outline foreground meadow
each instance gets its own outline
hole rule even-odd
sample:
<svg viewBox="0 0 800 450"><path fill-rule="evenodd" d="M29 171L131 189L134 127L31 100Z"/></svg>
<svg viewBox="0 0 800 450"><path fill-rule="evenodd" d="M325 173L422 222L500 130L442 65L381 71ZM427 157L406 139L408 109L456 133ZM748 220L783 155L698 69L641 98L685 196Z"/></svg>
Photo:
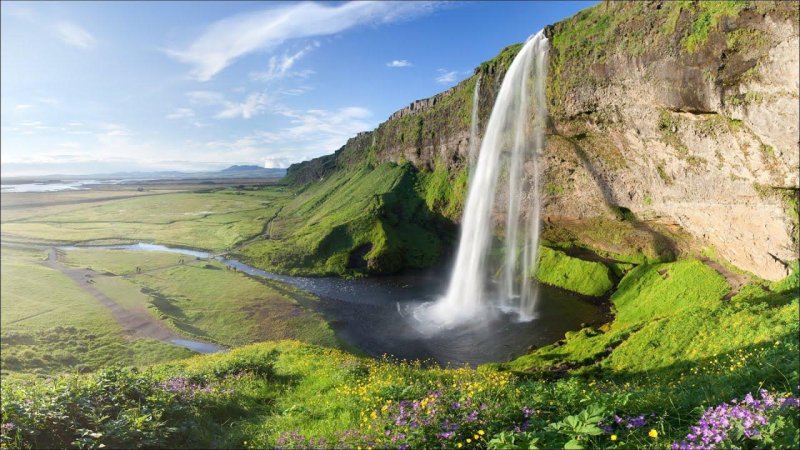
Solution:
<svg viewBox="0 0 800 450"><path fill-rule="evenodd" d="M94 374L61 376L46 380L5 380L3 384L2 443L10 447L77 447L366 448L696 448L733 447L796 448L800 441L798 351L798 271L779 283L753 281L733 294L725 279L698 261L643 264L626 274L611 298L615 314L613 322L566 335L566 339L511 362L471 368L440 368L420 363L358 357L332 348L291 341L254 344L216 355L200 356L138 369L106 368Z"/></svg>

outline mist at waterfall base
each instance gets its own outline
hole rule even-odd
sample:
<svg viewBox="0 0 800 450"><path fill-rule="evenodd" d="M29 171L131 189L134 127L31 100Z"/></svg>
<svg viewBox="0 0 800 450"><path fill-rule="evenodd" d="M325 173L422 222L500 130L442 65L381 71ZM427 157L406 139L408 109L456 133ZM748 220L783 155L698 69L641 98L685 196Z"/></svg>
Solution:
<svg viewBox="0 0 800 450"><path fill-rule="evenodd" d="M470 180L455 263L446 294L438 300L422 306L413 313L419 327L432 333L442 329L462 328L466 325L481 326L500 314L514 314L519 321L532 321L536 316L538 288L533 278L538 251L540 222L539 213L540 198L538 154L542 151L547 113L545 90L548 41L541 30L528 39L512 62L504 78L488 122L476 161L473 166L476 135L470 137ZM473 105L473 121L477 118L478 80ZM506 218L499 225L495 219L498 215ZM476 134L477 124L473 122L471 129Z"/></svg>

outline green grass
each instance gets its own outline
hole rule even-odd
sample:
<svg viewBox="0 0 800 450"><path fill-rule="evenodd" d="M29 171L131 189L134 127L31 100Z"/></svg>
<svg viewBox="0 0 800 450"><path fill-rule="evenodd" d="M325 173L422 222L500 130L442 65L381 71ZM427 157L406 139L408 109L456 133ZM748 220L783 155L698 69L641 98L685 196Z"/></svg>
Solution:
<svg viewBox="0 0 800 450"><path fill-rule="evenodd" d="M563 252L545 247L540 247L539 252L540 257L535 277L541 282L585 295L597 297L604 295L614 286L611 270L602 263L586 261L568 256Z"/></svg>
<svg viewBox="0 0 800 450"><path fill-rule="evenodd" d="M798 374L798 271L782 282L749 284L728 301L722 301L729 288L718 274L694 260L644 265L629 271L612 298L617 317L610 325L569 333L564 343L543 348L509 364L488 364L477 369L426 367L422 364L358 357L339 350L290 341L261 343L235 349L227 353L183 359L142 370L107 369L92 375L57 377L51 381L13 377L3 379L2 423L14 423L14 429L3 429L4 444L16 447L110 446L258 448L287 447L395 447L405 443L417 447L436 442L443 426L458 425L447 447L484 448L489 440L537 438L539 447L561 448L573 441L590 448L662 448L685 437L704 409L764 388L779 396L797 395ZM771 414L763 435L782 443L779 447L796 447L799 441L797 416L794 409ZM588 411L609 423L613 417L643 416L647 424L640 428L616 427L613 431L581 432L575 422L588 415ZM413 427L398 425L398 403L405 401L406 411L417 411L432 424ZM532 435L507 431L525 423ZM550 367L571 369L555 377Z"/></svg>
<svg viewBox="0 0 800 450"><path fill-rule="evenodd" d="M63 212L13 221L4 221L1 227L3 234L10 237L61 243L78 243L85 244L111 242L155 242L164 244L206 249L214 251L229 249L247 239L260 233L266 222L279 208L287 194L280 188L273 187L259 191L240 191L229 190L207 193L179 193L113 200L98 203L87 203Z"/></svg>
<svg viewBox="0 0 800 450"><path fill-rule="evenodd" d="M135 283L145 289L150 296L151 307L184 333L230 346L235 346L259 341L292 338L323 345L336 346L336 340L331 329L318 315L307 310L291 297L292 291L281 287L276 282L274 288L240 273L227 270L218 263L200 266L196 264L176 267L159 272L140 275L133 279ZM312 297L308 296L305 300L312 303Z"/></svg>
<svg viewBox="0 0 800 450"><path fill-rule="evenodd" d="M125 309L133 311L148 311L155 320L163 320L182 336L233 346L267 340L290 338L327 346L339 345L329 325L317 314L308 309L316 301L314 297L277 282L257 280L227 269L219 263L189 260L185 265L176 265L179 255L158 253L94 249L63 252L72 267L92 267L99 273L92 277L94 287ZM10 373L49 374L73 370L94 370L114 364L139 366L191 356L190 351L151 339L127 339L110 311L59 271L40 265L45 253L4 248L2 267L2 367L4 375ZM153 270L140 274L134 272L137 266Z"/></svg>
<svg viewBox="0 0 800 450"><path fill-rule="evenodd" d="M65 264L73 267L90 268L98 272L108 272L119 275L135 274L137 266L145 271L177 264L183 259L189 262L195 258L184 255L164 252L144 252L124 251L113 249L79 249L65 252Z"/></svg>
<svg viewBox="0 0 800 450"><path fill-rule="evenodd" d="M39 264L44 254L39 252L28 252L4 248L2 254L2 276L0 280L0 295L2 362L2 370L5 375L10 371L49 374L74 370L94 370L110 364L147 364L189 356L192 352L150 339L127 339L111 313L95 299L58 271Z"/></svg>
<svg viewBox="0 0 800 450"><path fill-rule="evenodd" d="M356 169L336 171L321 182L308 185L287 202L272 224L272 239L257 241L243 249L240 256L252 264L269 270L297 274L326 275L345 275L361 273L381 273L394 272L402 268L427 267L437 260L441 246L438 220L427 208L420 192L417 172L409 165L400 166L388 163L372 168L365 166Z"/></svg>
<svg viewBox="0 0 800 450"><path fill-rule="evenodd" d="M711 268L694 259L671 263L643 265L630 271L623 279L611 299L615 312L614 321L598 329L585 329L568 335L565 344L548 346L507 364L508 368L521 371L542 370L562 362L589 373L597 371L612 373L627 381L636 374L658 372L663 379L678 378L694 369L695 373L730 368L734 354L751 352L748 348L763 349L781 336L789 336L797 327L798 294L792 287L798 275L771 286L756 284L748 285L729 301L722 301L730 289L725 280Z"/></svg>

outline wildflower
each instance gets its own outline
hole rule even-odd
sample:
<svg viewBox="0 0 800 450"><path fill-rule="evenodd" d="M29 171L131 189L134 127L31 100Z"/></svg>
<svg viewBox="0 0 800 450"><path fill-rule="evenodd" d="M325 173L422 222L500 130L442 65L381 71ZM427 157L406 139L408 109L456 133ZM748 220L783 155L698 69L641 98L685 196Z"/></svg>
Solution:
<svg viewBox="0 0 800 450"><path fill-rule="evenodd" d="M458 448L460 448L464 445L463 444L459 442L457 445Z"/></svg>
<svg viewBox="0 0 800 450"><path fill-rule="evenodd" d="M482 436L485 434L484 429L483 431L482 429L478 431L478 434Z"/></svg>
<svg viewBox="0 0 800 450"><path fill-rule="evenodd" d="M654 438L654 439L658 437L658 433L655 429L651 429L649 433L648 434L649 437Z"/></svg>
<svg viewBox="0 0 800 450"><path fill-rule="evenodd" d="M612 441L616 441L617 440L617 436L616 434L612 434L610 437L611 442Z"/></svg>
<svg viewBox="0 0 800 450"><path fill-rule="evenodd" d="M473 435L473 437L475 440L479 440L480 438L481 437L477 434Z"/></svg>

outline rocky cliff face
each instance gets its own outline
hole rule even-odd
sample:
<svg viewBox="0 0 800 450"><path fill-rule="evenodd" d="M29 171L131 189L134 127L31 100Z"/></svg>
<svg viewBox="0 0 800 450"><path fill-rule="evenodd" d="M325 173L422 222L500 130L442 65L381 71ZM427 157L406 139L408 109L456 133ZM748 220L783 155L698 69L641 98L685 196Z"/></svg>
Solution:
<svg viewBox="0 0 800 450"><path fill-rule="evenodd" d="M798 7L794 3L646 2L598 4L545 30L551 41L548 94L551 124L544 158L544 213L552 228L626 216L628 228L664 237L663 226L684 230L698 243L715 248L717 255L743 269L772 280L786 275L785 262L797 258L798 141L800 121ZM476 80L480 77L479 129L486 124L503 75L520 46L515 44L476 69L474 75L447 92L414 103L395 114L375 130L355 137L335 154L291 167L288 175L297 182L308 182L362 161L410 163L422 171L447 170L453 178L464 171L468 152L471 99ZM591 242L593 247L614 252L613 246L600 239ZM450 218L458 221L458 210Z"/></svg>

